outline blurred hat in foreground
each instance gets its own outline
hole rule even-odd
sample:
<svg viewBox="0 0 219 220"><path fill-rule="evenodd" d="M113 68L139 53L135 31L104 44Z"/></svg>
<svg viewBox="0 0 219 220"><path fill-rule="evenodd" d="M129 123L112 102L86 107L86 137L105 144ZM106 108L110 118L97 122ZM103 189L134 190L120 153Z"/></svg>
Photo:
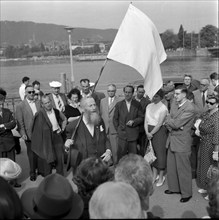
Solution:
<svg viewBox="0 0 219 220"><path fill-rule="evenodd" d="M4 179L8 180L12 180L18 178L19 175L21 174L22 170L20 166L20 165L8 158L0 158L0 177L1 175Z"/></svg>
<svg viewBox="0 0 219 220"><path fill-rule="evenodd" d="M30 188L25 190L21 196L21 200L24 210L25 215L32 219L47 219L51 218L68 219L78 219L81 215L83 211L84 207L83 201L79 195L73 191L73 189L69 181L64 177L59 174L55 173L47 176L41 182L38 187Z"/></svg>
<svg viewBox="0 0 219 220"><path fill-rule="evenodd" d="M53 81L49 83L50 87L57 88L57 87L61 87L63 85L59 82L57 81Z"/></svg>

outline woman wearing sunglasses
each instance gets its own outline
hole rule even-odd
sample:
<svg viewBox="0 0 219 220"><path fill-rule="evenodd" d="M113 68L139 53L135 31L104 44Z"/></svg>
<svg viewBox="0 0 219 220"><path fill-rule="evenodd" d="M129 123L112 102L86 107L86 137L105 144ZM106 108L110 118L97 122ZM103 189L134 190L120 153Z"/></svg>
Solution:
<svg viewBox="0 0 219 220"><path fill-rule="evenodd" d="M207 193L207 191L209 180L207 176L207 172L211 164L218 163L219 138L219 113L218 109L219 101L219 96L214 94L210 95L208 95L207 98L206 102L208 109L208 111L202 114L201 118L201 122L199 126L200 136L199 158L198 164L197 175L197 185L200 189L197 191L200 193ZM208 195L204 198L208 200Z"/></svg>

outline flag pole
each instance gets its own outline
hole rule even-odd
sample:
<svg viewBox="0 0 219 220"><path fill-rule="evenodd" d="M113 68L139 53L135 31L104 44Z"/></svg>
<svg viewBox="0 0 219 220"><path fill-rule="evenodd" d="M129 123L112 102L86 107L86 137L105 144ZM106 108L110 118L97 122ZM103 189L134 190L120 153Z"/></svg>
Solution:
<svg viewBox="0 0 219 220"><path fill-rule="evenodd" d="M92 94L95 90L96 86L97 85L102 74L103 70L105 67L108 60L108 58L106 58L102 67L101 68L98 78L96 81L94 87L93 85Z"/></svg>

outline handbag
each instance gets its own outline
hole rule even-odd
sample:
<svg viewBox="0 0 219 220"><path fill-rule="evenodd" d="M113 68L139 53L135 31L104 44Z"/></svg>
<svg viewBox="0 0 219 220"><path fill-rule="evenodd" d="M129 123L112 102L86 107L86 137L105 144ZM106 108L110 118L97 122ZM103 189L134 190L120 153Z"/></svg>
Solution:
<svg viewBox="0 0 219 220"><path fill-rule="evenodd" d="M155 155L151 141L150 139L148 143L149 143L149 144L146 151L144 158L149 164L153 163L157 158Z"/></svg>
<svg viewBox="0 0 219 220"><path fill-rule="evenodd" d="M209 178L211 180L216 178L219 177L219 166L217 161L217 165L215 164L210 165L210 166L207 172L207 178Z"/></svg>

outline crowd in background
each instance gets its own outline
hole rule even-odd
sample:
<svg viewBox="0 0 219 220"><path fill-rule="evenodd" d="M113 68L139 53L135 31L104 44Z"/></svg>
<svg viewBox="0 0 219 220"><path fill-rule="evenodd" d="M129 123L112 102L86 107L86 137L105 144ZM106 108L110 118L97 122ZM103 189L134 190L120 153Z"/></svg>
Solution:
<svg viewBox="0 0 219 220"><path fill-rule="evenodd" d="M184 75L183 84L175 88L174 81L169 81L150 99L145 93L143 85L134 86L128 83L123 89L124 97L117 96L116 84L109 84L106 93L97 92L93 89L89 79L80 79L80 86L72 89L67 95L60 92L62 84L57 81L50 82L51 92L44 94L40 87L40 83L36 80L30 84L30 78L25 76L19 89L19 93L21 100L16 107L15 114L3 106L7 95L6 89L0 88L0 192L0 218L6 219L15 218L79 218L83 219L92 218L159 218L148 211L150 206L149 199L156 187L161 187L166 180L168 188L164 193L168 195L175 194L181 194L180 203L187 203L192 197L192 179L196 179L199 193L206 194L205 199L209 201L208 213L211 218L219 216L218 169L219 136L219 113L218 109L219 101L219 74L213 73L199 81L194 81L191 75ZM20 153L19 141L21 137L24 141L26 146L29 165L29 181L35 181L39 175L44 177L38 187L28 189L19 197L13 187L21 187L17 180L20 173L20 166L16 162L16 154ZM155 161L149 164L144 158L150 141L156 157ZM75 192L65 176L65 167L72 170L73 176L72 180L77 187L77 192ZM210 174L209 167L214 167L216 175ZM12 132L15 128L19 135L15 137ZM55 201L54 197L60 198Z"/></svg>

